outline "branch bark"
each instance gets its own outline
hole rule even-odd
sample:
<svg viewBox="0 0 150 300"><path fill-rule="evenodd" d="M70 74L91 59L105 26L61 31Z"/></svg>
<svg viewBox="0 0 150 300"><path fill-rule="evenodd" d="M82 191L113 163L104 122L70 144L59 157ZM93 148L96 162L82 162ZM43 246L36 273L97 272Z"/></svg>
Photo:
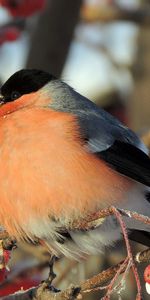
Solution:
<svg viewBox="0 0 150 300"><path fill-rule="evenodd" d="M113 278L120 267L124 262L123 260L116 265L105 270L82 283L79 287L73 286L70 287L64 291L58 292L57 293L52 290L48 289L46 283L44 283L37 287L35 287L25 291L21 291L16 293L12 295L1 298L3 300L74 300L81 297L78 297L83 295L83 294L91 292L105 284ZM138 253L134 256L134 261L139 264L147 262L150 260L150 248ZM126 264L122 270L122 274L125 271L126 267Z"/></svg>
<svg viewBox="0 0 150 300"><path fill-rule="evenodd" d="M49 289L48 290L45 283L43 284L42 284L38 287L32 288L28 290L24 291L20 291L12 295L11 295L1 298L3 300L73 300L77 299L77 297L80 291L81 290L77 287L72 286L65 290L66 291L57 292L57 293Z"/></svg>

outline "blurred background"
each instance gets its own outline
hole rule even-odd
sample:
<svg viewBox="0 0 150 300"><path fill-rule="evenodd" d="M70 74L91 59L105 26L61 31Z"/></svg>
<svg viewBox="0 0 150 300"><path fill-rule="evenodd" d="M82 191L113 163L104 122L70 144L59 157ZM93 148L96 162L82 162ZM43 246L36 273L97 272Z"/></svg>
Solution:
<svg viewBox="0 0 150 300"><path fill-rule="evenodd" d="M142 136L150 130L150 0L140 0L13 0L0 0L0 85L11 75L16 71L22 68L37 68L45 70L62 79L81 93L114 115ZM14 251L10 263L11 270L5 282L0 284L0 297L14 292L22 287L25 289L37 284L47 276L47 262L49 258L46 251L42 248L20 243L18 249ZM91 257L86 261L79 263L62 258L56 262L56 270L57 276L55 283L58 288L65 288L71 283L78 283L108 267L119 262L126 254L124 245L120 244L116 248L111 249L98 256ZM126 287L122 294L122 298L115 294L113 299L135 299L135 285L133 277L129 274ZM86 300L100 299L101 293L84 295ZM134 253L144 248L137 244L133 245ZM143 277L144 266L140 267L141 281L144 282ZM145 286L143 285L144 300L150 299L145 292ZM146 144L150 143L146 137Z"/></svg>

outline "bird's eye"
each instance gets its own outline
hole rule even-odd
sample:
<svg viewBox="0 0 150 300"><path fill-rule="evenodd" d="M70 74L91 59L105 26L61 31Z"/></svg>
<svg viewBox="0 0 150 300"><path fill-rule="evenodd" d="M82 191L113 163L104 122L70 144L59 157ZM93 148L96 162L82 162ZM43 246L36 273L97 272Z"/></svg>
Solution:
<svg viewBox="0 0 150 300"><path fill-rule="evenodd" d="M13 91L11 94L11 100L14 100L20 97L22 95L17 91Z"/></svg>

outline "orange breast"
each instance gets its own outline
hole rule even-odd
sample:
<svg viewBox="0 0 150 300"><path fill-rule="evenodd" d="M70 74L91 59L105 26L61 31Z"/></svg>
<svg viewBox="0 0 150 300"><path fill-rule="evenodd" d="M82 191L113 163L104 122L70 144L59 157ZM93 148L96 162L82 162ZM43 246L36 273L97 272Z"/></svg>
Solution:
<svg viewBox="0 0 150 300"><path fill-rule="evenodd" d="M28 222L33 218L47 218L49 216L66 221L82 216L97 209L102 208L115 203L124 196L124 194L130 185L130 181L112 170L102 161L96 158L93 154L87 153L79 138L78 127L74 118L69 114L38 108L26 108L10 114L5 117L0 119L0 215L0 221L12 235L17 233L24 224Z"/></svg>

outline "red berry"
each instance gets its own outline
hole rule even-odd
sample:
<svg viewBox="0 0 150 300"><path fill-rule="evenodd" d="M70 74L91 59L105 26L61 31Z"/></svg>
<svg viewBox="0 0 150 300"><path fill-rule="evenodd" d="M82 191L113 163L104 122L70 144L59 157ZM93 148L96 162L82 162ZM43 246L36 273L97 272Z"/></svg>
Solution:
<svg viewBox="0 0 150 300"><path fill-rule="evenodd" d="M20 37L21 33L21 31L17 28L15 26L11 26L11 27L2 28L0 31L0 45L4 44L6 42L11 42L15 41Z"/></svg>
<svg viewBox="0 0 150 300"><path fill-rule="evenodd" d="M19 38L21 33L20 30L15 27L11 27L9 28L8 28L5 34L5 37L6 41L7 41L12 42L10 41L15 41Z"/></svg>
<svg viewBox="0 0 150 300"><path fill-rule="evenodd" d="M7 275L8 270L7 272L6 268L2 268L1 270L0 268L0 283L4 281Z"/></svg>
<svg viewBox="0 0 150 300"><path fill-rule="evenodd" d="M3 257L4 255L4 260L5 264L7 264L10 258L11 254L9 250L4 250Z"/></svg>
<svg viewBox="0 0 150 300"><path fill-rule="evenodd" d="M147 281L145 284L145 287L148 294L150 294L150 285Z"/></svg>
<svg viewBox="0 0 150 300"><path fill-rule="evenodd" d="M4 250L1 248L2 253L1 254L2 258L1 256L0 271L0 283L5 280L6 277L8 272L7 265L8 262L10 258L10 251L6 250Z"/></svg>
<svg viewBox="0 0 150 300"><path fill-rule="evenodd" d="M145 270L144 273L144 278L145 282L150 283L150 265L148 265Z"/></svg>
<svg viewBox="0 0 150 300"><path fill-rule="evenodd" d="M12 15L15 17L18 16L27 17L33 14L38 11L42 10L45 6L46 2L46 0L1 0L0 4L6 8L10 13Z"/></svg>

